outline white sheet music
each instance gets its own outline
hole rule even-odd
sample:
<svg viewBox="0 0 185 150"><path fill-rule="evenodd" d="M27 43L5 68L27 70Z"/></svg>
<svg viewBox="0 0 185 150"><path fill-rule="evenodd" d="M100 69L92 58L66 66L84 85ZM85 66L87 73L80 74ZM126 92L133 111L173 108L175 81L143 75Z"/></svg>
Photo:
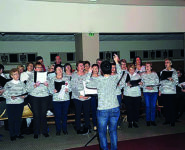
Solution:
<svg viewBox="0 0 185 150"><path fill-rule="evenodd" d="M47 81L47 72L37 72L37 82L43 83Z"/></svg>
<svg viewBox="0 0 185 150"><path fill-rule="evenodd" d="M86 83L87 82L83 81L84 89L84 95L96 95L97 93L97 89L91 89L86 87Z"/></svg>
<svg viewBox="0 0 185 150"><path fill-rule="evenodd" d="M59 93L58 98L63 99L64 99L65 91L66 87L65 89L65 85L62 85L61 89Z"/></svg>

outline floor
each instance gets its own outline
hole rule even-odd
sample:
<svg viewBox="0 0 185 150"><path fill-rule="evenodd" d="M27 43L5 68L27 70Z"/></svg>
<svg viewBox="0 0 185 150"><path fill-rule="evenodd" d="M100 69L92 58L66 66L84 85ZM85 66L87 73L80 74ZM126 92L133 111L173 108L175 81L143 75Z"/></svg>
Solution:
<svg viewBox="0 0 185 150"><path fill-rule="evenodd" d="M24 139L18 139L15 141L10 141L9 135L8 131L4 130L4 127L0 127L0 133L2 136L0 139L0 149L5 150L24 150L28 149L37 150L52 150L50 149L57 150L62 150L77 147L81 147L85 145L96 133L97 132L92 131L92 132L86 135L77 135L75 131L72 123L68 124L68 130L69 134L65 135L61 134L60 136L56 136L55 129L55 125L50 123L49 127L49 131L50 137L46 138L41 135L40 135L38 139L33 139L33 134L29 135L24 135ZM145 117L140 118L139 123L138 121L139 128L128 128L128 126L126 122L122 122L121 127L118 131L118 141L147 137L176 133L181 133L185 132L185 114L180 118L180 122L177 122L175 127L172 127L168 125L163 125L161 124L165 121L163 117L157 117L156 120L157 125L156 127L152 126L148 127L146 126ZM99 144L98 143L97 139L95 138L89 145Z"/></svg>

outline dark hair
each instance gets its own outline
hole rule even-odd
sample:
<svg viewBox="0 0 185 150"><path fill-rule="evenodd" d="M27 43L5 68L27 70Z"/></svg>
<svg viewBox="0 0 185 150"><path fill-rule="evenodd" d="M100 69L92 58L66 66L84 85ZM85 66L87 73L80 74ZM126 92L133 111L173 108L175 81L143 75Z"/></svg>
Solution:
<svg viewBox="0 0 185 150"><path fill-rule="evenodd" d="M2 73L4 71L4 67L1 63L0 66L0 71L2 68Z"/></svg>
<svg viewBox="0 0 185 150"><path fill-rule="evenodd" d="M111 74L111 70L112 66L110 62L107 60L106 60L102 62L100 66L101 68L102 73L103 71L103 74Z"/></svg>
<svg viewBox="0 0 185 150"><path fill-rule="evenodd" d="M41 66L43 65L39 62L37 62L34 66L35 69L37 67L35 66L41 65Z"/></svg>
<svg viewBox="0 0 185 150"><path fill-rule="evenodd" d="M139 58L140 60L140 66L142 66L142 61L141 57L137 56L136 56L133 61L133 64L136 65L135 62L136 64L136 59Z"/></svg>
<svg viewBox="0 0 185 150"><path fill-rule="evenodd" d="M92 68L96 66L96 68L97 66L99 71L99 67L98 64L94 64L93 63Z"/></svg>
<svg viewBox="0 0 185 150"><path fill-rule="evenodd" d="M96 62L98 61L102 61L102 59L98 58L97 57Z"/></svg>
<svg viewBox="0 0 185 150"><path fill-rule="evenodd" d="M76 64L76 66L77 68L79 64L82 63L84 66L84 61L79 60Z"/></svg>
<svg viewBox="0 0 185 150"><path fill-rule="evenodd" d="M37 56L36 58L36 62L39 62L37 61L42 59L43 61L43 57L41 56Z"/></svg>
<svg viewBox="0 0 185 150"><path fill-rule="evenodd" d="M54 68L54 70L55 72L58 67L59 67L63 69L62 65L60 64L56 64Z"/></svg>
<svg viewBox="0 0 185 150"><path fill-rule="evenodd" d="M148 64L150 64L151 68L152 66L152 62L146 62L145 65Z"/></svg>
<svg viewBox="0 0 185 150"><path fill-rule="evenodd" d="M64 72L66 72L66 67L69 66L71 67L70 73L71 72L72 74L72 68L71 64L69 63L65 63L64 68Z"/></svg>
<svg viewBox="0 0 185 150"><path fill-rule="evenodd" d="M90 66L90 62L88 61L84 61L84 65L87 64Z"/></svg>
<svg viewBox="0 0 185 150"><path fill-rule="evenodd" d="M121 64L122 63L120 62L127 63L126 59L121 59L119 63Z"/></svg>

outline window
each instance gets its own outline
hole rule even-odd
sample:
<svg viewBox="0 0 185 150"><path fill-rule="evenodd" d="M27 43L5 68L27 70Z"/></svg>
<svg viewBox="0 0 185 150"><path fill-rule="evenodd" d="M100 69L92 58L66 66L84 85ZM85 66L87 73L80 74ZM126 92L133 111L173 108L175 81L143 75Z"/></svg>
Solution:
<svg viewBox="0 0 185 150"><path fill-rule="evenodd" d="M168 53L169 57L173 57L173 50L169 50Z"/></svg>
<svg viewBox="0 0 185 150"><path fill-rule="evenodd" d="M152 51L151 54L151 58L154 59L155 57L155 51Z"/></svg>
<svg viewBox="0 0 185 150"><path fill-rule="evenodd" d="M102 52L99 53L100 59L102 59L103 61L104 57L104 53Z"/></svg>
<svg viewBox="0 0 185 150"><path fill-rule="evenodd" d="M136 55L135 52L136 51L131 51L130 54L130 59L134 59Z"/></svg>
<svg viewBox="0 0 185 150"><path fill-rule="evenodd" d="M184 50L181 50L181 57L184 57Z"/></svg>
<svg viewBox="0 0 185 150"><path fill-rule="evenodd" d="M36 61L35 57L36 59L36 54L28 54L28 62L35 62Z"/></svg>
<svg viewBox="0 0 185 150"><path fill-rule="evenodd" d="M156 58L161 58L161 51L157 50L159 51L156 51Z"/></svg>
<svg viewBox="0 0 185 150"><path fill-rule="evenodd" d="M143 54L143 58L148 58L148 51L144 51Z"/></svg>
<svg viewBox="0 0 185 150"><path fill-rule="evenodd" d="M18 54L9 54L10 62L12 62L13 63L18 62Z"/></svg>
<svg viewBox="0 0 185 150"><path fill-rule="evenodd" d="M74 61L74 53L67 53L67 61Z"/></svg>
<svg viewBox="0 0 185 150"><path fill-rule="evenodd" d="M50 61L53 62L55 61L55 57L59 54L55 53L51 53L50 56Z"/></svg>

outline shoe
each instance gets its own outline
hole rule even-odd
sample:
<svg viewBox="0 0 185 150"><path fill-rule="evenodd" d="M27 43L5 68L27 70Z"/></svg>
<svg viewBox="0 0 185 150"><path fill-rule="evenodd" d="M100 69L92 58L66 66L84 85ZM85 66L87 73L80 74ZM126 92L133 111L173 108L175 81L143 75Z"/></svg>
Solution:
<svg viewBox="0 0 185 150"><path fill-rule="evenodd" d="M19 136L16 136L16 138L23 139L25 137L21 135L17 135Z"/></svg>
<svg viewBox="0 0 185 150"><path fill-rule="evenodd" d="M157 126L158 125L154 122L156 121L151 121L151 125L153 126Z"/></svg>
<svg viewBox="0 0 185 150"><path fill-rule="evenodd" d="M166 121L162 124L165 125L170 124L170 122Z"/></svg>
<svg viewBox="0 0 185 150"><path fill-rule="evenodd" d="M133 126L136 128L138 128L139 127L136 122L133 122Z"/></svg>
<svg viewBox="0 0 185 150"><path fill-rule="evenodd" d="M174 127L175 125L174 121L172 124L171 122L171 126Z"/></svg>
<svg viewBox="0 0 185 150"><path fill-rule="evenodd" d="M38 139L38 134L34 134L34 139Z"/></svg>
<svg viewBox="0 0 185 150"><path fill-rule="evenodd" d="M132 122L129 122L128 128L132 128Z"/></svg>
<svg viewBox="0 0 185 150"><path fill-rule="evenodd" d="M61 133L62 132L58 131L56 133L57 136L61 135Z"/></svg>
<svg viewBox="0 0 185 150"><path fill-rule="evenodd" d="M15 141L16 140L16 136L14 136L10 137L11 142L12 141Z"/></svg>
<svg viewBox="0 0 185 150"><path fill-rule="evenodd" d="M47 133L43 134L45 137L49 137L49 135L50 134Z"/></svg>
<svg viewBox="0 0 185 150"><path fill-rule="evenodd" d="M148 126L150 126L150 121L147 121L146 124Z"/></svg>
<svg viewBox="0 0 185 150"><path fill-rule="evenodd" d="M89 133L89 129L85 128L85 129L81 131L82 130L77 130L77 134L80 134L85 135Z"/></svg>
<svg viewBox="0 0 185 150"><path fill-rule="evenodd" d="M64 136L65 135L68 135L68 132L67 131L63 131Z"/></svg>

